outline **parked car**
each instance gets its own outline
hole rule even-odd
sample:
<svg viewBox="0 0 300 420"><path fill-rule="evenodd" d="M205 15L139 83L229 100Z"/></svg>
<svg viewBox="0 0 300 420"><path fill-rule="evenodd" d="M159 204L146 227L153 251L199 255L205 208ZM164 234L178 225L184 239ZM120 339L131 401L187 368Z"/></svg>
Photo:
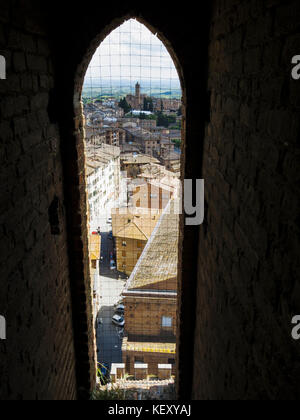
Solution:
<svg viewBox="0 0 300 420"><path fill-rule="evenodd" d="M112 319L113 324L118 325L116 326L121 327L123 328L125 324L125 321L123 316L118 315L114 315Z"/></svg>
<svg viewBox="0 0 300 420"><path fill-rule="evenodd" d="M116 308L115 310L116 314L124 315L125 310L125 306L123 304L119 304Z"/></svg>

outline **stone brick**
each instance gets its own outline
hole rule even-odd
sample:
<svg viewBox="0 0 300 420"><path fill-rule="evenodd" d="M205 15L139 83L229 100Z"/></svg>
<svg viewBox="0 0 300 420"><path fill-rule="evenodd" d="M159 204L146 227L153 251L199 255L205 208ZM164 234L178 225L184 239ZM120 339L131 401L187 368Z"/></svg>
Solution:
<svg viewBox="0 0 300 420"><path fill-rule="evenodd" d="M27 57L27 63L29 70L46 73L47 69L47 60L43 57L38 55L28 54Z"/></svg>
<svg viewBox="0 0 300 420"><path fill-rule="evenodd" d="M209 79L208 83L212 98L217 98L222 107L213 106L211 110L211 126L206 130L202 177L215 182L206 182L205 193L209 211L207 215L207 234L200 237L197 307L196 311L197 324L195 336L194 381L194 399L224 399L239 395L239 398L279 398L289 382L289 395L296 399L299 394L294 389L287 372L293 372L293 360L285 357L286 352L292 351L293 343L284 337L283 329L287 330L290 319L282 314L277 306L288 307L293 300L292 292L295 282L290 270L297 270L297 262L291 257L298 246L296 230L292 228L297 218L298 200L298 152L294 142L299 142L299 118L294 119L299 105L297 83L290 83L291 58L295 54L295 45L299 44L296 28L299 24L299 5L293 1L284 3L279 0L264 2L256 1L237 3L235 8L228 2L215 1L213 11L213 28L210 32L209 61ZM237 72L232 70L228 73L227 65L217 67L217 56L222 57L221 63L228 63L233 50L236 57L239 70L238 91L236 87ZM222 177L231 185L228 201L235 216L231 217L219 196L227 194ZM280 381L269 382L275 370L280 376ZM272 358L272 368L265 365L266 358ZM251 379L246 387L242 373ZM226 344L223 357L218 350ZM255 376L262 380L255 380L249 369L256 372ZM240 110L238 116L233 104L237 104ZM228 147L231 138L234 150ZM222 279L226 279L226 291ZM210 299L214 309L207 303ZM236 86L230 92L229 86ZM268 374L268 380L261 378ZM244 335L243 326L248 330ZM248 365L249 358L253 361Z"/></svg>
<svg viewBox="0 0 300 420"><path fill-rule="evenodd" d="M75 399L78 395L87 398L95 383L94 336L86 243L87 235L86 212L80 179L83 158L76 146L83 138L73 133L81 108L78 98L85 70L94 50L116 17L130 13L143 18L166 37L185 79L186 123L185 172L192 178L206 178L206 220L199 230L185 227L181 240L180 307L178 350L178 390L182 399L279 399L285 397L299 399L299 377L298 348L288 339L291 310L296 310L299 299L298 263L299 233L299 85L290 79L291 54L299 44L299 1L267 0L212 0L210 12L203 2L201 15L192 13L189 7L172 7L172 20L169 10L156 9L143 2L119 3L113 8L100 2L91 7L71 8L64 12L59 2L26 0L16 2L2 1L0 7L0 42L7 60L8 80L0 84L1 150L0 181L0 271L1 285L0 308L8 316L9 340L0 343L0 399ZM55 195L59 196L63 209L61 216L61 236L52 236L48 219L48 208ZM48 107L50 94L54 97L55 123L50 122ZM207 110L206 87L211 91L211 107ZM56 140L56 154L48 144L52 135ZM209 126L204 115L204 108L210 116ZM196 65L197 54L201 54L200 65Z"/></svg>
<svg viewBox="0 0 300 420"><path fill-rule="evenodd" d="M22 52L17 52L13 54L13 62L14 70L17 72L21 72L25 70L26 68L25 54Z"/></svg>

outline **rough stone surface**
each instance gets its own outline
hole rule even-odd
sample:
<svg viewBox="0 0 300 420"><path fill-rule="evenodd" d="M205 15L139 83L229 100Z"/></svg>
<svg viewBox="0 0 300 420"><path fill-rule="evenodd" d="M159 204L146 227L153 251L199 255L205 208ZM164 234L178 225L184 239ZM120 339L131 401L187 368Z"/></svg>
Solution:
<svg viewBox="0 0 300 420"><path fill-rule="evenodd" d="M222 2L214 1L209 46L209 71L208 88L211 93L210 121L207 125L204 144L203 176L206 181L206 224L200 229L197 310L197 326L195 339L193 398L248 399L253 398L280 399L299 398L299 344L291 340L291 320L294 314L299 312L299 216L299 156L299 104L294 99L300 95L300 84L291 79L291 59L297 50L294 40L299 39L300 10L298 1L230 1Z"/></svg>
<svg viewBox="0 0 300 420"><path fill-rule="evenodd" d="M43 29L28 28L22 17L26 10L12 8L12 2L2 2L0 9L0 31L4 36L0 38L0 51L7 58L8 78L0 83L1 96L0 115L1 160L0 171L0 234L1 238L0 265L1 292L0 299L0 310L7 320L7 341L0 341L0 399L73 399L77 397L77 388L75 370L75 359L67 244L67 238L62 179L63 175L61 157L58 149L53 148L53 143L59 143L60 134L57 124L52 124L48 115L49 91L54 83L54 76L49 64L51 52ZM49 219L49 209L56 196L58 204L59 235L53 235Z"/></svg>
<svg viewBox="0 0 300 420"><path fill-rule="evenodd" d="M127 16L137 16L161 36L173 56L183 83L186 113L185 178L206 178L206 220L201 229L181 226L181 281L179 289L178 389L179 397L208 399L299 398L299 344L290 339L291 317L299 312L300 291L299 282L299 84L290 79L291 57L299 53L299 2L294 0L213 0L211 10L203 4L201 16L191 7L163 7L134 1L105 6L103 1L86 0L82 8L68 2L66 10L59 1L7 0L0 3L0 52L7 60L7 81L0 81L0 190L0 281L1 285L0 314L6 316L8 326L7 341L0 341L0 399L70 399L86 396L95 384L95 352L87 251L86 208L80 91L85 70L99 42Z"/></svg>

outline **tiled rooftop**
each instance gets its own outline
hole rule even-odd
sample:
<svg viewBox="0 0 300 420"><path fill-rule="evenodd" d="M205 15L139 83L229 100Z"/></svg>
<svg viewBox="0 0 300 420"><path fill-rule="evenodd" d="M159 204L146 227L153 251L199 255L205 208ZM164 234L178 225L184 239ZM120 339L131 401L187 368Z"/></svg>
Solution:
<svg viewBox="0 0 300 420"><path fill-rule="evenodd" d="M147 155L143 154L136 155L130 154L129 154L124 157L125 158L122 157L123 162L124 160L124 164L146 164L144 165L151 163L159 164L159 162L157 159Z"/></svg>
<svg viewBox="0 0 300 420"><path fill-rule="evenodd" d="M175 202L171 200L168 207L165 210L155 228L135 268L130 277L126 286L126 291L134 290L147 287L147 285L155 284L166 280L175 278L177 277L178 255L179 220L179 215L174 214Z"/></svg>
<svg viewBox="0 0 300 420"><path fill-rule="evenodd" d="M163 165L152 163L148 161L148 165L143 166L142 171L140 177L153 179L160 179L165 177L169 177L171 179L175 178L174 177L174 173L170 171L167 170Z"/></svg>
<svg viewBox="0 0 300 420"><path fill-rule="evenodd" d="M116 237L127 238L141 240L148 240L150 237L154 228L159 220L161 212L159 210L151 209L134 208L130 209L116 209L112 211L112 225L113 235Z"/></svg>
<svg viewBox="0 0 300 420"><path fill-rule="evenodd" d="M101 145L87 145L85 149L86 161L86 166L87 176L91 175L95 169L106 166L112 159L117 159L120 155L120 148L112 145L103 144Z"/></svg>

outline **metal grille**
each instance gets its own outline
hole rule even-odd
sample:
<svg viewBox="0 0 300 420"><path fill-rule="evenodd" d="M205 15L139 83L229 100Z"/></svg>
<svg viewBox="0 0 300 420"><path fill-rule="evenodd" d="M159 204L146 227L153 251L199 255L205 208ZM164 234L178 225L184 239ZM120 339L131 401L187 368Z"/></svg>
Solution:
<svg viewBox="0 0 300 420"><path fill-rule="evenodd" d="M141 23L131 18L113 31L101 44L92 59L85 78L82 95L85 118L85 130L86 166L90 229L90 252L94 305L95 325L97 332L98 359L102 373L100 382L104 381L103 375L110 371L112 379L127 376L131 381L122 382L126 389L134 380L143 379L143 386L150 391L154 379L163 391L172 389L176 351L176 332L177 276L179 217L174 210L181 193L180 183L181 125L182 114L180 81L173 62L163 43Z"/></svg>

